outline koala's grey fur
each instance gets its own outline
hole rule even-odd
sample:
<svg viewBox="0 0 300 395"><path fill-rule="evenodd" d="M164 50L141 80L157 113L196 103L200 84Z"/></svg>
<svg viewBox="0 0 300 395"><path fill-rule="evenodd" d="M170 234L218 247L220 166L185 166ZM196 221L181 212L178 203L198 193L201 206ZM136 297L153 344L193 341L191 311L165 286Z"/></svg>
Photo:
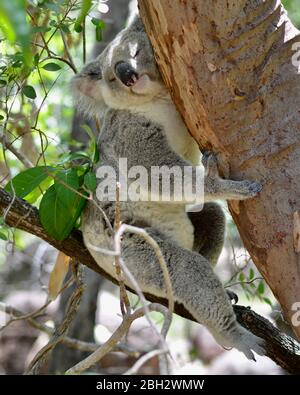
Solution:
<svg viewBox="0 0 300 395"><path fill-rule="evenodd" d="M80 109L90 116L100 116L102 122L99 143L101 161L99 165L111 165L118 171L118 158L127 158L129 167L142 164L147 170L154 166L177 166L198 165L201 155L197 145L189 134L168 93L158 71L151 46L141 21L137 16L131 24L120 33L96 60L86 65L73 82L75 99ZM220 206L213 202L205 203L202 212L186 212L185 202L173 202L121 202L121 214L122 222L144 228L158 243L167 263L172 283L175 300L182 303L198 321L206 326L221 345L236 348L245 354L250 360L254 358L252 351L264 355L263 341L249 332L238 324L230 301L222 285L213 270L223 246L225 226L224 214ZM154 252L143 239L136 235L126 234L122 242L122 254L129 269L135 277L143 291L164 297L166 296L163 277ZM206 201L217 199L246 199L254 196L262 189L257 182L225 180L219 177L214 156L209 154L203 157L206 175L204 189ZM88 204L84 215L82 229L85 242L91 253L100 266L111 275L115 277L113 258L96 251L92 246L112 249L112 236L100 211L92 204ZM115 206L114 202L98 202L113 225ZM130 75L130 70L134 71L135 77ZM124 71L127 67L129 71L128 76Z"/></svg>

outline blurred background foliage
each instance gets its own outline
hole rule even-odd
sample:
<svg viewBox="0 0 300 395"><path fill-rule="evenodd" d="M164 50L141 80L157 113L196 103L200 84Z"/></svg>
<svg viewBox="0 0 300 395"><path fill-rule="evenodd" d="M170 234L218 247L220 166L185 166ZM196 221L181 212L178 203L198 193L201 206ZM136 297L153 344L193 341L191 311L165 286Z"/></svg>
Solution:
<svg viewBox="0 0 300 395"><path fill-rule="evenodd" d="M66 158L70 150L87 149L87 144L78 141L71 133L74 116L70 86L70 80L95 50L95 42L100 42L111 22L108 14L108 26L103 22L100 12L108 11L107 0L0 0L0 186L4 186L9 179L30 166L46 165L54 165ZM219 269L220 277L228 284L238 284L238 289L245 301L259 301L269 307L275 301L242 246L238 234L229 214L228 216L228 237L222 260L230 265L230 269ZM0 217L0 271L12 262L11 257L14 250L23 252L36 242L35 238L21 231L16 231L6 227ZM294 24L300 28L300 0L282 0ZM42 273L45 268L39 264L35 266L37 274L34 278L37 285L46 288ZM7 288L5 281L0 278L0 297L6 297L13 290ZM36 288L21 278L20 289ZM195 357L194 343L190 348L191 359ZM185 321L175 317L175 323ZM47 277L51 269L45 271ZM124 4L128 5L128 1L124 0ZM188 328L186 336L190 334ZM16 265L15 258L12 264ZM14 271L15 280L17 275Z"/></svg>
<svg viewBox="0 0 300 395"><path fill-rule="evenodd" d="M97 18L99 5L97 1L85 0L11 0L0 2L0 140L2 147L0 154L0 185L5 185L8 180L26 168L48 164L54 165L63 160L70 150L80 146L79 142L71 139L71 126L74 113L69 81L86 60L87 53L90 53L95 41L101 39L105 25L101 19ZM9 237L10 231L2 224L0 228L0 237L4 239ZM14 233L17 247L22 240L18 236L20 231Z"/></svg>
<svg viewBox="0 0 300 395"><path fill-rule="evenodd" d="M295 25L299 28L300 28L300 0L282 0L283 5L284 5L288 12L288 14L291 19Z"/></svg>

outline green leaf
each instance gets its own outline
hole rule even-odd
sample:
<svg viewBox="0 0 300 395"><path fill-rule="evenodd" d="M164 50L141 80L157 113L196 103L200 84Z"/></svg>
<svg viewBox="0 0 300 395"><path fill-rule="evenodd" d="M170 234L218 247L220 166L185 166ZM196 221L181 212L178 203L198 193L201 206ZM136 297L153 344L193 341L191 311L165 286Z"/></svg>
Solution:
<svg viewBox="0 0 300 395"><path fill-rule="evenodd" d="M84 179L84 184L89 191L94 192L96 190L97 186L97 181L95 173L91 171L89 171L89 172L85 174Z"/></svg>
<svg viewBox="0 0 300 395"><path fill-rule="evenodd" d="M71 33L68 25L66 24L61 23L59 26L62 31L67 34L70 34Z"/></svg>
<svg viewBox="0 0 300 395"><path fill-rule="evenodd" d="M254 268L250 268L249 275L249 280L252 281L250 280L254 279L255 273L253 269Z"/></svg>
<svg viewBox="0 0 300 395"><path fill-rule="evenodd" d="M243 272L241 272L239 273L239 277L238 277L240 282L243 282L245 280L245 276Z"/></svg>
<svg viewBox="0 0 300 395"><path fill-rule="evenodd" d="M38 64L40 59L40 55L37 53L36 53L33 60L33 63L36 67Z"/></svg>
<svg viewBox="0 0 300 395"><path fill-rule="evenodd" d="M79 177L78 177L76 169L72 168L73 169L64 170L60 171L57 175L55 182L55 187L57 192L60 193L64 193L67 195L71 193L71 194L75 193L71 190L73 189L77 191L79 188Z"/></svg>
<svg viewBox="0 0 300 395"><path fill-rule="evenodd" d="M94 25L100 27L98 28L104 29L105 27L105 22L103 20L96 18L92 18L91 21Z"/></svg>
<svg viewBox="0 0 300 395"><path fill-rule="evenodd" d="M2 79L0 81L0 86L4 86L7 85L7 81Z"/></svg>
<svg viewBox="0 0 300 395"><path fill-rule="evenodd" d="M77 33L81 33L83 29L81 25L82 24L76 24L75 22L74 29Z"/></svg>
<svg viewBox="0 0 300 395"><path fill-rule="evenodd" d="M97 164L99 162L100 156L98 147L96 143L96 141L93 148L93 157L92 159L94 164Z"/></svg>
<svg viewBox="0 0 300 395"><path fill-rule="evenodd" d="M19 60L15 61L17 62L12 63L12 67L15 68L19 68L23 66L23 60L21 59Z"/></svg>
<svg viewBox="0 0 300 395"><path fill-rule="evenodd" d="M96 41L101 42L103 38L102 33L102 29L98 26L97 25L95 30L96 32Z"/></svg>
<svg viewBox="0 0 300 395"><path fill-rule="evenodd" d="M90 142L89 149L92 160L92 163L96 164L99 160L99 152L97 144L96 137L93 132L91 128L87 125L81 125L82 129L87 133L90 138Z"/></svg>
<svg viewBox="0 0 300 395"><path fill-rule="evenodd" d="M95 141L96 138L95 135L92 130L88 125L84 124L79 126L83 127L82 128L88 135L92 141Z"/></svg>
<svg viewBox="0 0 300 395"><path fill-rule="evenodd" d="M48 71L52 71L51 72L57 71L61 69L61 66L56 63L50 62L43 66L43 70L44 69Z"/></svg>
<svg viewBox="0 0 300 395"><path fill-rule="evenodd" d="M25 198L28 202L33 203L40 195L45 187L49 185L52 180L51 173L55 173L56 169L52 167L46 166L40 166L28 169L20 173L7 183L5 190L12 194L14 189L16 196L21 198ZM46 182L47 184L42 185L41 190L39 188L43 182Z"/></svg>
<svg viewBox="0 0 300 395"><path fill-rule="evenodd" d="M62 165L72 161L79 160L83 160L87 162L91 162L91 160L89 156L86 152L82 151L77 151L79 152L69 153L67 154L62 156L59 162L59 164L61 164Z"/></svg>
<svg viewBox="0 0 300 395"><path fill-rule="evenodd" d="M4 119L4 116L2 115L0 115L0 121Z"/></svg>
<svg viewBox="0 0 300 395"><path fill-rule="evenodd" d="M269 304L272 308L273 306L273 305L270 299L265 297L263 299L265 303Z"/></svg>
<svg viewBox="0 0 300 395"><path fill-rule="evenodd" d="M52 0L48 1L47 0L46 7L53 11L56 15L59 15L61 11L61 9L59 3L55 2Z"/></svg>
<svg viewBox="0 0 300 395"><path fill-rule="evenodd" d="M74 28L76 32L80 33L82 30L82 25L88 13L92 6L92 0L83 0L82 2L82 6L81 11L75 22Z"/></svg>
<svg viewBox="0 0 300 395"><path fill-rule="evenodd" d="M40 185L36 188L25 197L25 200L32 204L36 202L37 200L41 195L43 193L48 189L53 182L53 178L50 176L47 178L39 184Z"/></svg>
<svg viewBox="0 0 300 395"><path fill-rule="evenodd" d="M58 174L54 185L51 186L44 195L40 203L39 212L41 223L49 235L58 240L64 240L71 232L86 203L86 200L75 192L62 185L63 182L77 191L79 188L79 179L75 169L69 169Z"/></svg>
<svg viewBox="0 0 300 395"><path fill-rule="evenodd" d="M32 55L30 52L31 30L26 18L26 12L27 0L2 0L0 3L0 28L10 43L12 44L19 43L22 49L22 57L26 65L30 66Z"/></svg>
<svg viewBox="0 0 300 395"><path fill-rule="evenodd" d="M91 21L95 26L96 36L96 40L98 41L102 41L102 32L105 27L105 24L103 20L96 18L92 18Z"/></svg>
<svg viewBox="0 0 300 395"><path fill-rule="evenodd" d="M260 282L257 289L259 294L263 294L265 290L265 285L263 280L261 281Z"/></svg>
<svg viewBox="0 0 300 395"><path fill-rule="evenodd" d="M51 30L51 27L47 26L33 26L31 30L33 34L34 33L45 33Z"/></svg>
<svg viewBox="0 0 300 395"><path fill-rule="evenodd" d="M8 238L7 234L0 230L0 239L6 241L8 240Z"/></svg>
<svg viewBox="0 0 300 395"><path fill-rule="evenodd" d="M27 97L31 99L35 99L37 96L35 90L32 86L28 85L25 85L22 89L22 93Z"/></svg>

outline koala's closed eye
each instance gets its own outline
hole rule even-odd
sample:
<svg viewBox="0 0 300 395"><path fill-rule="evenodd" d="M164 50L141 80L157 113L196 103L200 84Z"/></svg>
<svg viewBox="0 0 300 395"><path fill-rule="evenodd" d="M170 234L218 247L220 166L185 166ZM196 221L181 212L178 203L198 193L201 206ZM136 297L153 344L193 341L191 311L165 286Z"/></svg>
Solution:
<svg viewBox="0 0 300 395"><path fill-rule="evenodd" d="M102 73L100 67L96 66L98 65L90 64L92 65L88 65L84 71L84 74L88 76L90 78L94 80L98 80L102 79Z"/></svg>
<svg viewBox="0 0 300 395"><path fill-rule="evenodd" d="M93 79L101 79L102 77L101 73L99 72L92 71L88 73L88 76Z"/></svg>
<svg viewBox="0 0 300 395"><path fill-rule="evenodd" d="M142 49L137 49L137 50L134 56L133 57L134 59L140 54L141 50Z"/></svg>

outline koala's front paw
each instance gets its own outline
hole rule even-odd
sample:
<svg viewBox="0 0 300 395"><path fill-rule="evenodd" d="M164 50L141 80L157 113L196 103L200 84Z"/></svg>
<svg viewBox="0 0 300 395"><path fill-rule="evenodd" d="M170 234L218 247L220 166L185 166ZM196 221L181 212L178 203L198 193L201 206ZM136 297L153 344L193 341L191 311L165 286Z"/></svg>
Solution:
<svg viewBox="0 0 300 395"><path fill-rule="evenodd" d="M238 295L234 292L230 290L226 290L227 296L229 297L230 301L234 303L235 304L237 304L239 299L238 300Z"/></svg>
<svg viewBox="0 0 300 395"><path fill-rule="evenodd" d="M253 181L245 180L240 182L240 187L241 199L247 199L255 196L262 190L262 186L259 182Z"/></svg>
<svg viewBox="0 0 300 395"><path fill-rule="evenodd" d="M217 177L219 176L217 164L217 155L209 151L204 151L202 155L202 163L205 169L205 175L211 177Z"/></svg>

